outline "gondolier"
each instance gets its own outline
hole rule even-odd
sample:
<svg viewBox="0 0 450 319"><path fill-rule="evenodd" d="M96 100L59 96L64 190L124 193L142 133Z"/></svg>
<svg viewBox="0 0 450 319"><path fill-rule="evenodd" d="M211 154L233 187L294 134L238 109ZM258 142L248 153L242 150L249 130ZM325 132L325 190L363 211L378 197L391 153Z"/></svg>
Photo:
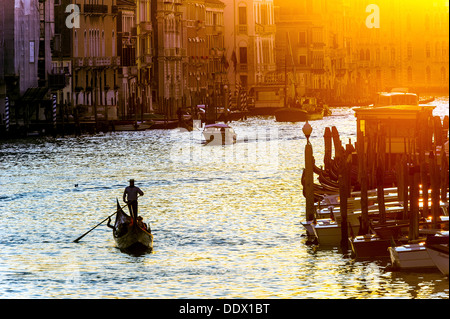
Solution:
<svg viewBox="0 0 450 319"><path fill-rule="evenodd" d="M123 201L128 204L129 211L131 216L134 221L136 221L138 214L138 205L137 198L138 200L138 195L143 196L144 194L142 190L138 187L134 185L134 179L130 179L129 181L130 185L125 188L123 195Z"/></svg>

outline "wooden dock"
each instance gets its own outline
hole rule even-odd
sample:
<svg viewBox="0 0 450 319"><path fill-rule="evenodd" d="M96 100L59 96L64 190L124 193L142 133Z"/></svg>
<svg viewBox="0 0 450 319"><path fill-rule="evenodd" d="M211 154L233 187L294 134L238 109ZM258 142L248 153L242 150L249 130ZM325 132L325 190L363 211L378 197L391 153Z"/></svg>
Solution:
<svg viewBox="0 0 450 319"><path fill-rule="evenodd" d="M350 142L343 146L336 127L325 128L324 143L325 147L324 162L321 167L307 165L302 176L303 193L307 200L312 198L315 202L313 213L307 204L305 227L317 236L325 230L325 224L329 224L330 232L340 230L340 242L333 241L346 253L350 248L355 256L376 257L382 252L386 258L390 256L387 247L426 240L426 237L448 229L449 156L448 151L449 135L449 120L447 115L442 119L432 115L432 107L397 106L382 108L365 108L355 109L357 121L357 141L353 146ZM325 220L319 213L324 207L339 214L339 221L333 216ZM349 223L348 215L358 214L359 224L355 233L354 223ZM306 178L312 169L315 176L313 183L307 183ZM311 162L312 150L305 153L305 162ZM320 237L315 238L315 242L321 243ZM329 243L330 237L323 241Z"/></svg>

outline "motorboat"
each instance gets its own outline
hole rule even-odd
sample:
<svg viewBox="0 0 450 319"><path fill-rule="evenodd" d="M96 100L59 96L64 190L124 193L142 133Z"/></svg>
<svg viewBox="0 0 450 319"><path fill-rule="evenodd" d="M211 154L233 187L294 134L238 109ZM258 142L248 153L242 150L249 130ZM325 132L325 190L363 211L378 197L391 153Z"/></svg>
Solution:
<svg viewBox="0 0 450 319"><path fill-rule="evenodd" d="M429 256L432 260L436 266L444 275L449 276L449 231L444 231L433 236L428 237L425 243Z"/></svg>
<svg viewBox="0 0 450 319"><path fill-rule="evenodd" d="M237 135L232 127L226 124L220 123L205 125L203 132L203 135L206 141L206 145L230 145L236 143Z"/></svg>

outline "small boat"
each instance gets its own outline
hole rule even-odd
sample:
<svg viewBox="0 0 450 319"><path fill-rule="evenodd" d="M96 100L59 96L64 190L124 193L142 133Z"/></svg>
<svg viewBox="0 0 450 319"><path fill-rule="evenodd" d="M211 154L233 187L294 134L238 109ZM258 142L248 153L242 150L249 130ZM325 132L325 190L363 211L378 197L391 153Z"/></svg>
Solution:
<svg viewBox="0 0 450 319"><path fill-rule="evenodd" d="M237 136L233 128L225 124L218 123L206 125L203 131L203 135L206 141L206 145L228 145L236 143Z"/></svg>
<svg viewBox="0 0 450 319"><path fill-rule="evenodd" d="M376 100L373 107L382 107L398 105L419 106L419 99L418 94L405 92L398 89L389 93L378 93Z"/></svg>
<svg viewBox="0 0 450 319"><path fill-rule="evenodd" d="M279 122L301 122L324 119L323 118L324 114L323 111L310 113L305 110L296 108L284 108L275 112L276 121Z"/></svg>
<svg viewBox="0 0 450 319"><path fill-rule="evenodd" d="M317 120L321 120L325 116L331 115L331 112L327 105L320 102L314 97L301 97L296 101L295 105L293 104L289 107L285 107L278 110L274 113L277 122L301 122Z"/></svg>
<svg viewBox="0 0 450 319"><path fill-rule="evenodd" d="M430 257L436 266L444 275L449 276L449 232L447 231L445 232L439 233L434 236L429 236L426 241L425 244L428 253Z"/></svg>
<svg viewBox="0 0 450 319"><path fill-rule="evenodd" d="M430 97L432 98L423 99L419 100L419 104L427 104L435 101L435 97Z"/></svg>
<svg viewBox="0 0 450 319"><path fill-rule="evenodd" d="M420 242L418 243L414 243L393 247L388 248L393 268L404 270L421 269L436 269L436 266L433 261L430 257L427 251L427 247L425 246L425 242Z"/></svg>
<svg viewBox="0 0 450 319"><path fill-rule="evenodd" d="M132 220L132 218L123 211L118 202L117 203L117 210L115 223L114 225L113 236L117 246L121 251L140 254L141 253L150 252L153 248L153 236L150 229L148 230L140 225Z"/></svg>
<svg viewBox="0 0 450 319"><path fill-rule="evenodd" d="M391 245L391 240L381 238L375 234L359 235L350 240L352 251L356 258L389 258L389 253L388 249Z"/></svg>
<svg viewBox="0 0 450 319"><path fill-rule="evenodd" d="M148 129L173 129L178 127L179 123L179 121L177 120L153 120L152 123L151 127Z"/></svg>

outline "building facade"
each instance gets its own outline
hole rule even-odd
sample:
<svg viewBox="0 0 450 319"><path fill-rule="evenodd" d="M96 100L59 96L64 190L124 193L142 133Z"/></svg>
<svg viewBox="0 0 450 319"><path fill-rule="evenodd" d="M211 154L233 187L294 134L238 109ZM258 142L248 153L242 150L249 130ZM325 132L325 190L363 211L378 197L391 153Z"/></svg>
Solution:
<svg viewBox="0 0 450 319"><path fill-rule="evenodd" d="M242 86L247 91L256 86L265 86L267 82L270 82L276 69L275 62L275 31L274 4L272 0L225 0L225 8L224 12L225 24L225 46L227 57L227 61L231 61L228 70L228 79L231 90L235 92L234 98L237 99L237 93Z"/></svg>

